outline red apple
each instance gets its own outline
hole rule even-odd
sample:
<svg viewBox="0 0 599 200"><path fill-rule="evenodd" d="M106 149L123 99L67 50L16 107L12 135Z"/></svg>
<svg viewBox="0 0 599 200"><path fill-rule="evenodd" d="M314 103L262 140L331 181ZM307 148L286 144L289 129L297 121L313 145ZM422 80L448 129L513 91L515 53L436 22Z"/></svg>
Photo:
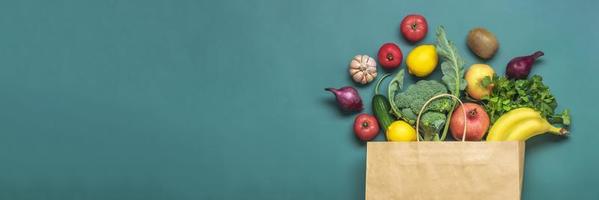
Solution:
<svg viewBox="0 0 599 200"><path fill-rule="evenodd" d="M428 31L428 25L426 20L423 16L416 14L410 14L412 15L407 15L402 21L400 26L400 30L402 34L405 39L411 42L416 42L422 40L426 35Z"/></svg>
<svg viewBox="0 0 599 200"><path fill-rule="evenodd" d="M364 141L368 141L374 139L379 132L379 127L377 119L373 116L368 114L359 114L355 119L353 128L355 134L360 140Z"/></svg>
<svg viewBox="0 0 599 200"><path fill-rule="evenodd" d="M391 70L399 67L402 61L403 57L401 50L396 44L392 43L384 43L380 48L378 54L378 60L382 67L388 70Z"/></svg>
<svg viewBox="0 0 599 200"><path fill-rule="evenodd" d="M483 137L489 127L490 122L489 117L483 107L478 104L474 103L464 103L464 107L466 112L466 121L464 121L464 113L461 105L456 108L453 112L450 122L450 128L453 138L461 141L463 134L464 122L466 122L466 141L480 141Z"/></svg>

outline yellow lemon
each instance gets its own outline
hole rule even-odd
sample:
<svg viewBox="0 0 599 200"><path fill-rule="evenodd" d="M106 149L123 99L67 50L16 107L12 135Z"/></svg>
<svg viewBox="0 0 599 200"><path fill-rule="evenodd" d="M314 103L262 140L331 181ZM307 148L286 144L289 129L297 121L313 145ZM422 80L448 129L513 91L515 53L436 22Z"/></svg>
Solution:
<svg viewBox="0 0 599 200"><path fill-rule="evenodd" d="M387 129L386 134L387 140L392 141L416 141L416 132L414 128L406 122L404 121L398 120L400 121L394 121Z"/></svg>
<svg viewBox="0 0 599 200"><path fill-rule="evenodd" d="M425 77L431 74L435 69L437 65L438 61L438 56L434 45L420 45L412 50L408 55L407 60L407 64L408 72L413 75L419 77Z"/></svg>

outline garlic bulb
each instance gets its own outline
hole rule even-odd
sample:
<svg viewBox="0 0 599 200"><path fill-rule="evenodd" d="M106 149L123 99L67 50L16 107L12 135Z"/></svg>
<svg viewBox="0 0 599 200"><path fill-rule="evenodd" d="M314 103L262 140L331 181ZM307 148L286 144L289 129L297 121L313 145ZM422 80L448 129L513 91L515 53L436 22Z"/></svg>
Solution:
<svg viewBox="0 0 599 200"><path fill-rule="evenodd" d="M356 55L352 60L349 65L349 72L352 77L354 81L362 84L366 84L374 80L377 75L376 62L375 60L367 55Z"/></svg>

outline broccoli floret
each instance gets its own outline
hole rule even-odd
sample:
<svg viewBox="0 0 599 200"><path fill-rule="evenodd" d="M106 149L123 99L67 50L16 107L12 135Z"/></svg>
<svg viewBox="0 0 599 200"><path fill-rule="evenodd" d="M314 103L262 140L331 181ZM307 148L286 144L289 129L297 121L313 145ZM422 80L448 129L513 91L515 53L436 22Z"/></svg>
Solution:
<svg viewBox="0 0 599 200"><path fill-rule="evenodd" d="M422 133L424 140L428 141L433 140L439 140L439 134L437 133L440 133L444 127L446 120L446 114L440 113L438 112L430 111L425 113L424 113L420 121L420 129Z"/></svg>
<svg viewBox="0 0 599 200"><path fill-rule="evenodd" d="M400 93L395 96L395 106L398 108L400 117L410 124L415 126L416 118L425 102L436 95L448 93L447 88L442 84L434 80L421 80L416 83L408 87L404 92ZM425 140L433 140L436 136L438 139L438 134L445 123L446 115L453 107L453 102L447 98L443 98L441 99L437 99L431 102L425 109L422 115L420 128L423 133Z"/></svg>
<svg viewBox="0 0 599 200"><path fill-rule="evenodd" d="M402 118L407 122L412 125L414 125L416 121L417 115L416 113L412 112L413 111L409 108L403 108L400 110L401 116L398 117L401 118Z"/></svg>
<svg viewBox="0 0 599 200"><path fill-rule="evenodd" d="M436 95L447 93L447 90L445 86L437 81L433 80L421 80L416 83L408 87L404 92L400 93L395 96L395 102L400 110L402 110L405 108L409 108L416 116L420 110L426 101ZM452 107L452 100L443 98L445 99L437 99L430 103L424 111L448 112Z"/></svg>

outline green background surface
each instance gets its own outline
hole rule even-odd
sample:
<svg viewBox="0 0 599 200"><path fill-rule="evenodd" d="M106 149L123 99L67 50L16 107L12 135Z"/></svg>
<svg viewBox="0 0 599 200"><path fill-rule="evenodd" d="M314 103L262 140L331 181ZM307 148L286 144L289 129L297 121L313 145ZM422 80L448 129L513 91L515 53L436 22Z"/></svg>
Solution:
<svg viewBox="0 0 599 200"><path fill-rule="evenodd" d="M557 97L561 109L567 107L571 109L574 119L571 138L563 140L550 136L537 137L527 143L523 199L599 199L599 183L596 124L598 73L596 48L599 44L598 1L386 1L328 0L278 1L274 0L234 1L141 1L22 0L0 1L0 199L335 199L360 199L364 198L365 146L356 140L351 130L354 116L340 114L323 87L353 85L347 73L347 63L356 54L375 56L379 46L385 42L397 42L406 56L413 47L399 37L398 25L405 14L417 12L426 16L432 29L423 43L433 43L434 27L445 24L450 39L455 41L469 65L480 61L469 52L464 43L466 33L473 27L483 26L495 33L501 44L498 54L489 63L501 74L509 58L542 50L546 53L532 73L542 75ZM358 88L365 102L369 106L373 85ZM440 78L438 70L431 78Z"/></svg>

